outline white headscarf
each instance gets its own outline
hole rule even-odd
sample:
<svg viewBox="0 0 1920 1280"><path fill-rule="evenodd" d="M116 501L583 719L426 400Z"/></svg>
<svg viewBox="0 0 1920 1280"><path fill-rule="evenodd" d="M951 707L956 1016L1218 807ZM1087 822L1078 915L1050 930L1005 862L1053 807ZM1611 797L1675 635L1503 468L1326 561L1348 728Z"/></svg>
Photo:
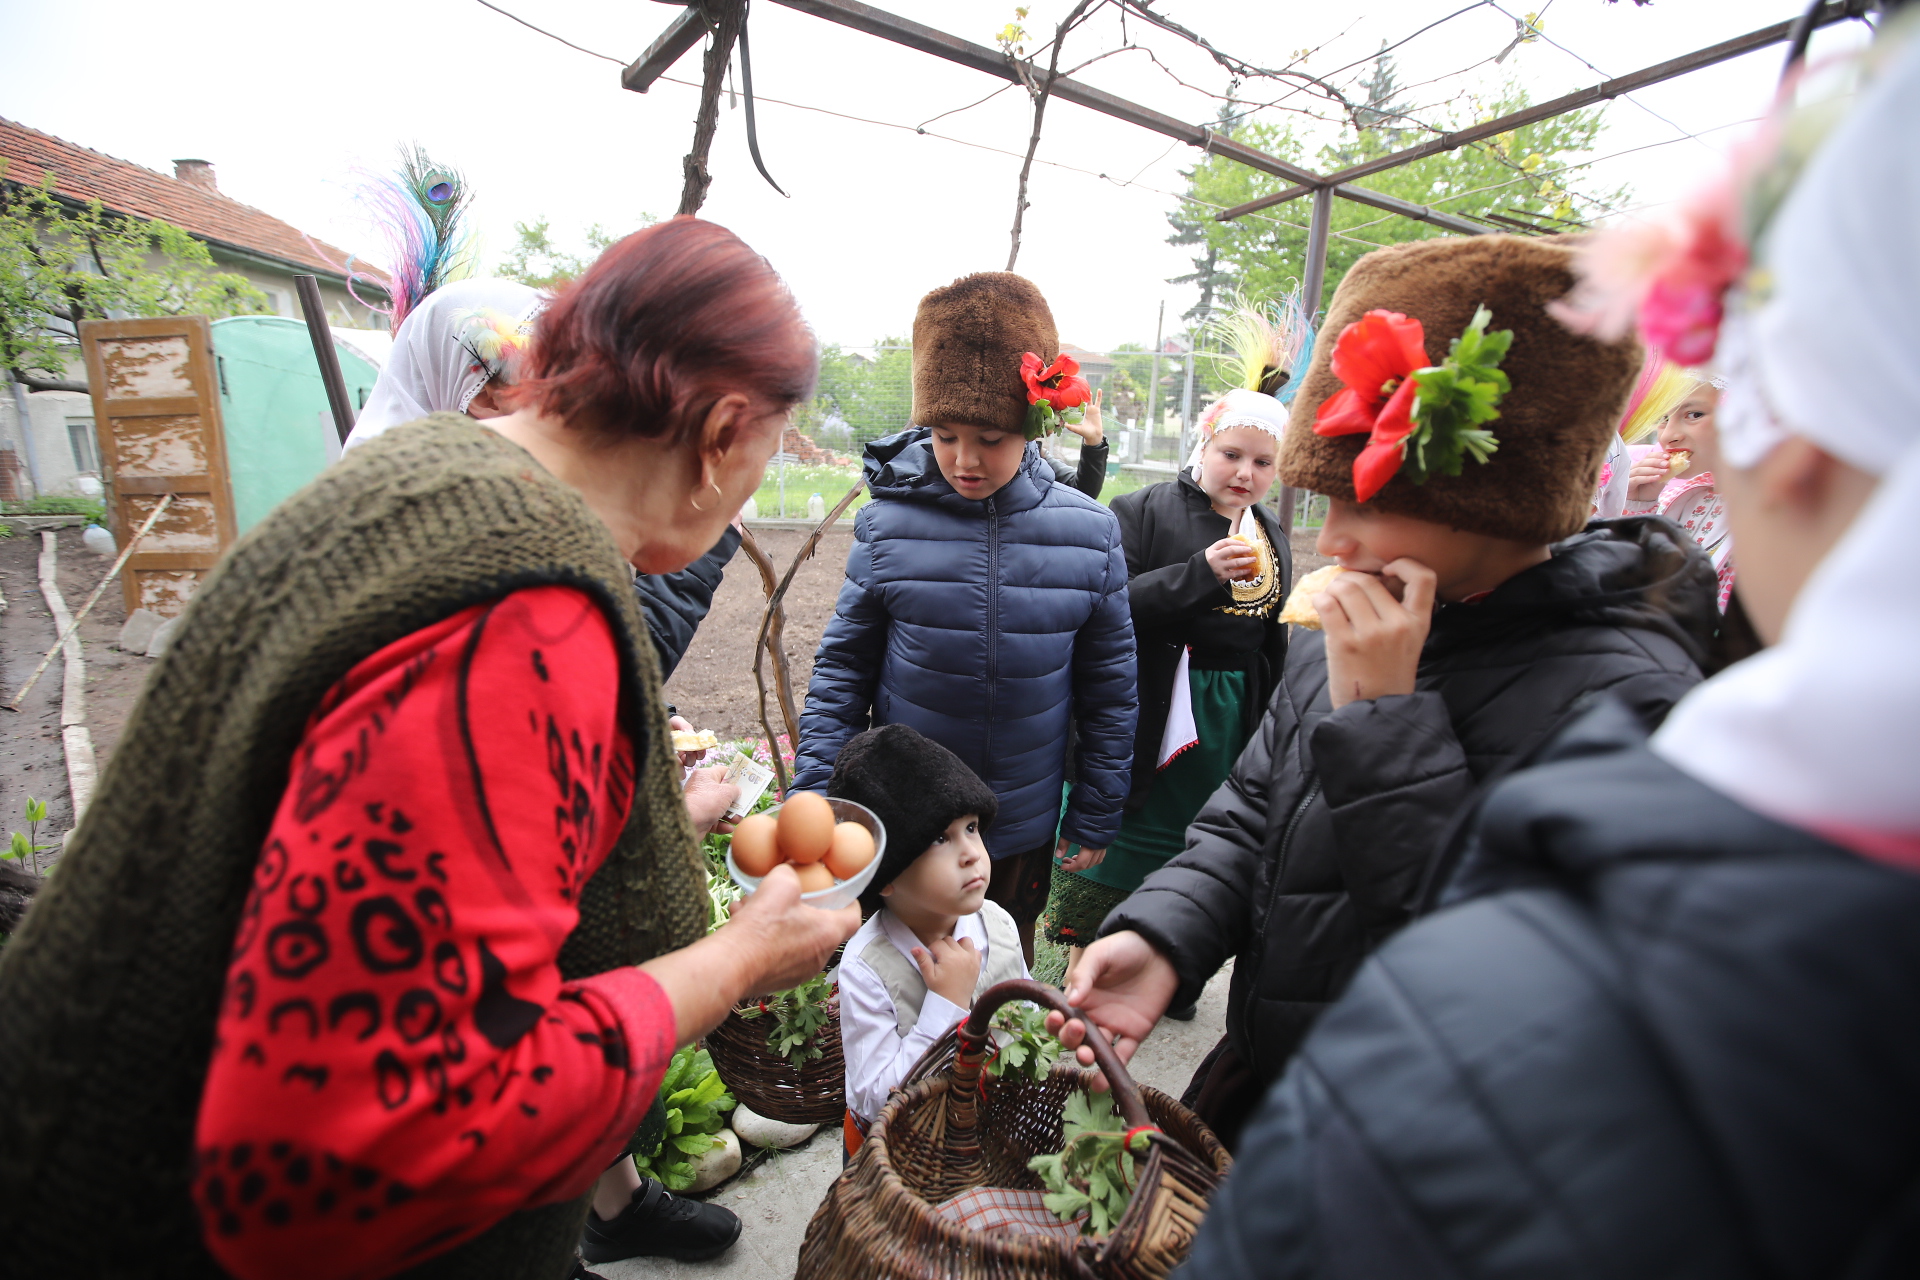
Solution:
<svg viewBox="0 0 1920 1280"><path fill-rule="evenodd" d="M497 349L501 330L527 330L546 297L529 286L503 279L468 279L447 284L427 296L405 319L395 336L392 351L345 444L348 449L390 428L437 411L463 412L483 385L505 367Z"/></svg>
<svg viewBox="0 0 1920 1280"><path fill-rule="evenodd" d="M1203 414L1198 423L1198 435L1193 449L1186 462L1187 468L1197 480L1206 443L1220 432L1238 428L1249 428L1266 432L1278 442L1282 440L1289 414L1289 409L1273 396L1243 388L1233 388Z"/></svg>
<svg viewBox="0 0 1920 1280"><path fill-rule="evenodd" d="M1807 166L1759 249L1772 288L1764 303L1729 316L1721 336L1721 368L1730 381L1717 416L1727 459L1740 469L1751 466L1791 433L1882 479L1873 498L1797 597L1778 645L1705 682L1677 705L1652 743L1674 765L1755 810L1868 854L1920 870L1920 567L1920 318L1920 238L1912 225L1920 191L1920 40L1902 49Z"/></svg>

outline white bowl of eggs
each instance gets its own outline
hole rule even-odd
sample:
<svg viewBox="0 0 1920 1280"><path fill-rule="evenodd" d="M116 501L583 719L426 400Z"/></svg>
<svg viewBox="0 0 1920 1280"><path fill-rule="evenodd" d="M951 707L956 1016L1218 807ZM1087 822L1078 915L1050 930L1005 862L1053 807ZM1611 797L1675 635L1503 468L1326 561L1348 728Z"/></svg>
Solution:
<svg viewBox="0 0 1920 1280"><path fill-rule="evenodd" d="M749 815L734 826L726 863L732 879L749 894L757 890L763 878L782 862L791 865L801 879L804 903L824 909L839 909L856 902L875 875L885 849L886 831L877 814L855 802L802 792L761 813Z"/></svg>

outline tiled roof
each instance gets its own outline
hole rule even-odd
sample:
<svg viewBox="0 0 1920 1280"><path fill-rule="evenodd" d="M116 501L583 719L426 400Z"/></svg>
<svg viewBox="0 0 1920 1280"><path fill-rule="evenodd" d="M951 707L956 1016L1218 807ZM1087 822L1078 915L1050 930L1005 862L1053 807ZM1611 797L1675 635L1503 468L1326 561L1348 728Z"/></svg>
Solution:
<svg viewBox="0 0 1920 1280"><path fill-rule="evenodd" d="M250 251L313 272L340 278L349 255L344 251L308 237L294 227L262 211L218 193L60 139L0 117L0 159L7 161L6 180L37 185L44 171L52 171L56 193L81 201L99 200L108 210L137 217L167 221L206 241ZM354 266L384 284L385 274L358 261Z"/></svg>

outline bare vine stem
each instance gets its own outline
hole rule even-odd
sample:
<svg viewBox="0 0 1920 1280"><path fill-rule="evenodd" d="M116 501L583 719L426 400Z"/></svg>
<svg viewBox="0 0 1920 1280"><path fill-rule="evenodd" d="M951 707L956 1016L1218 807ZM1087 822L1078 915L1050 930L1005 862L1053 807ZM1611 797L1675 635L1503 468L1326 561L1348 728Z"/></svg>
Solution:
<svg viewBox="0 0 1920 1280"><path fill-rule="evenodd" d="M1054 83L1059 74L1059 63L1066 36L1083 18L1090 6L1104 0L1080 0L1058 27L1052 44L1046 80L1040 84L1035 83L1030 64L1026 60L1008 55L1009 62L1033 100L1034 108L1031 135L1020 172L1015 212L1010 235L1011 241L1006 271L1013 271L1021 246L1021 238L1031 170L1041 137L1045 109Z"/></svg>
<svg viewBox="0 0 1920 1280"><path fill-rule="evenodd" d="M707 161L717 125L719 99L733 50L744 20L745 0L701 0L698 6L709 23L710 41L704 57L704 75L692 149L683 159L684 183L678 214L685 215L697 213L703 204L712 180Z"/></svg>
<svg viewBox="0 0 1920 1280"><path fill-rule="evenodd" d="M768 734L770 747L782 793L786 791L787 781L778 746L769 724L766 683L762 671L763 656L771 652L774 659L776 688L789 730L789 742L797 752L799 741L796 705L793 698L790 663L779 638L784 622L783 600L800 566L814 555L826 530L832 526L866 487L863 477L856 482L810 533L777 585L771 586L771 563L755 544L749 553L761 571L764 585L769 586L768 598L755 648L755 669L761 724ZM743 547L750 540L743 536Z"/></svg>

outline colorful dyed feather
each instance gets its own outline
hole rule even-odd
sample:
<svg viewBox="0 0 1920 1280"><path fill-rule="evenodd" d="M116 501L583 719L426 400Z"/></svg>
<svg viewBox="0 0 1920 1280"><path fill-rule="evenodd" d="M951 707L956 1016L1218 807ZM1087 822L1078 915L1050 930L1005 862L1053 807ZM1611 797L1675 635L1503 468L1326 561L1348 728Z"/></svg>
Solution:
<svg viewBox="0 0 1920 1280"><path fill-rule="evenodd" d="M1311 354L1314 328L1296 291L1263 306L1238 299L1233 310L1209 323L1207 332L1224 350L1216 359L1226 366L1233 385L1272 396L1284 403L1290 402L1297 387L1292 383L1295 372L1303 369Z"/></svg>
<svg viewBox="0 0 1920 1280"><path fill-rule="evenodd" d="M433 163L421 147L402 148L400 168L394 174L368 175L356 198L368 207L389 244L390 307L374 308L389 313L395 331L423 298L445 283L472 274L473 238L462 220L471 195L459 171Z"/></svg>

